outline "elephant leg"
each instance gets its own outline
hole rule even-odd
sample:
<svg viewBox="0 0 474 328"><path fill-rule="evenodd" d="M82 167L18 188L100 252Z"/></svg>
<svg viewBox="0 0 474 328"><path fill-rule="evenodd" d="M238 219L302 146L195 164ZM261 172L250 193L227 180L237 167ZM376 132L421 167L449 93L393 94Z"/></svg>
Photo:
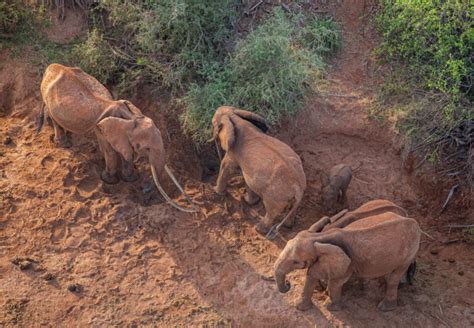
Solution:
<svg viewBox="0 0 474 328"><path fill-rule="evenodd" d="M217 183L215 189L216 193L221 194L225 193L224 192L230 177L236 167L236 164L230 158L226 153L221 163L219 174L217 181Z"/></svg>
<svg viewBox="0 0 474 328"><path fill-rule="evenodd" d="M335 279L330 279L328 283L328 291L330 299L330 302L327 307L329 311L336 311L340 310L341 306L341 298L342 288L344 284L348 281L351 275L349 272L347 275L341 278Z"/></svg>
<svg viewBox="0 0 474 328"><path fill-rule="evenodd" d="M386 276L386 294L384 299L379 303L378 308L382 311L390 311L396 309L397 305L398 286L403 275L407 271L408 267L406 267L402 270L398 270L391 273Z"/></svg>
<svg viewBox="0 0 474 328"><path fill-rule="evenodd" d="M124 181L128 182L132 182L137 180L138 179L138 175L134 169L133 162L126 161L122 156L120 156L121 162L121 176Z"/></svg>
<svg viewBox="0 0 474 328"><path fill-rule="evenodd" d="M247 183L246 184L246 194L244 197L245 201L250 205L253 205L257 203L260 199L260 198L255 192L251 190Z"/></svg>
<svg viewBox="0 0 474 328"><path fill-rule="evenodd" d="M298 208L301 201L301 199L296 199L290 206L291 208L287 219L283 225L283 226L287 228L291 228L294 226L296 217L296 213Z"/></svg>
<svg viewBox="0 0 474 328"><path fill-rule="evenodd" d="M69 141L67 137L66 132L63 128L52 119L53 126L54 130L54 142L59 146L64 148L68 148L72 146L71 142Z"/></svg>
<svg viewBox="0 0 474 328"><path fill-rule="evenodd" d="M342 192L342 203L345 207L348 203L347 196L347 189L344 189Z"/></svg>
<svg viewBox="0 0 474 328"><path fill-rule="evenodd" d="M264 218L258 223L255 229L259 234L266 235L274 223L275 219L284 211L285 207L283 207L281 203L276 202L267 199L263 199L263 201L266 211Z"/></svg>
<svg viewBox="0 0 474 328"><path fill-rule="evenodd" d="M98 140L99 146L104 156L106 164L106 167L104 171L102 171L101 176L102 180L107 183L112 184L118 183L119 181L117 177L117 171L119 159L119 155L115 152L108 142L104 140L98 135Z"/></svg>
<svg viewBox="0 0 474 328"><path fill-rule="evenodd" d="M311 308L313 305L311 298L314 291L316 287L318 287L319 280L317 275L315 272L315 267L313 266L308 269L308 270L305 283L304 288L301 299L297 306L297 310L305 311Z"/></svg>

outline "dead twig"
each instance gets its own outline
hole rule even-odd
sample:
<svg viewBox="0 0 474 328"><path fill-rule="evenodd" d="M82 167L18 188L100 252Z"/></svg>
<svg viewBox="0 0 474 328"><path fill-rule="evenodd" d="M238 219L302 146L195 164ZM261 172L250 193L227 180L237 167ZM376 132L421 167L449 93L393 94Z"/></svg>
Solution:
<svg viewBox="0 0 474 328"><path fill-rule="evenodd" d="M254 5L247 11L244 12L247 16L254 12L261 4L263 4L264 1L260 1L258 2Z"/></svg>
<svg viewBox="0 0 474 328"><path fill-rule="evenodd" d="M460 224L455 224L451 225L447 225L446 227L453 228L473 228L474 226L474 224L464 224L466 225Z"/></svg>
<svg viewBox="0 0 474 328"><path fill-rule="evenodd" d="M438 239L436 239L424 231L420 229L422 234L423 234L429 238L435 241Z"/></svg>
<svg viewBox="0 0 474 328"><path fill-rule="evenodd" d="M443 213L447 206L455 191L458 187L459 185L457 184L453 186L450 191L445 202L442 207L440 214Z"/></svg>

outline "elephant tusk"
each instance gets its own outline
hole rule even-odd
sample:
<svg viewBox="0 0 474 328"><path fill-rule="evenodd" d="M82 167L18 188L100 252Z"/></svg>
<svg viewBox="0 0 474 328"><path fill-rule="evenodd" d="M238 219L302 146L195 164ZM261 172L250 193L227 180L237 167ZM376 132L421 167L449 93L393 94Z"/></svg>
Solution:
<svg viewBox="0 0 474 328"><path fill-rule="evenodd" d="M218 144L216 139L214 139L215 144L218 156L220 161L222 162L222 155Z"/></svg>
<svg viewBox="0 0 474 328"><path fill-rule="evenodd" d="M193 209L189 209L182 207L169 197L164 190L158 180L157 175L155 169L153 165L151 165L151 168L153 179L160 193L170 205L182 211L190 213L197 212L193 204Z"/></svg>
<svg viewBox="0 0 474 328"><path fill-rule="evenodd" d="M174 183L183 195L185 198L190 204L194 211L197 211L197 209L194 204L190 198L181 186L172 172L166 164L165 165L164 167L166 172L170 177Z"/></svg>

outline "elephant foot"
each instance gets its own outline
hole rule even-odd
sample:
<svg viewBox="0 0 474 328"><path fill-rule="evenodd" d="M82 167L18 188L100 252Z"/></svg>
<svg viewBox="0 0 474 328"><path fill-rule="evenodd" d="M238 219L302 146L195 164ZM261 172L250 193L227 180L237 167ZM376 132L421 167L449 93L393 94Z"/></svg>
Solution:
<svg viewBox="0 0 474 328"><path fill-rule="evenodd" d="M225 190L220 190L220 188L218 188L217 186L212 189L217 193L215 194L221 195L221 196L225 194Z"/></svg>
<svg viewBox="0 0 474 328"><path fill-rule="evenodd" d="M378 306L378 309L385 312L395 310L397 306L397 300L387 300L385 299L381 301Z"/></svg>
<svg viewBox="0 0 474 328"><path fill-rule="evenodd" d="M317 282L316 289L321 292L322 292L326 291L327 287L327 283L325 281L318 279L318 284Z"/></svg>
<svg viewBox="0 0 474 328"><path fill-rule="evenodd" d="M251 195L248 193L246 193L244 197L244 201L245 200L247 204L251 205L255 205L260 199L260 197L256 195Z"/></svg>
<svg viewBox="0 0 474 328"><path fill-rule="evenodd" d="M101 179L105 182L109 184L116 184L120 181L119 180L115 175L111 175L107 173L108 172L104 170L101 174Z"/></svg>
<svg viewBox="0 0 474 328"><path fill-rule="evenodd" d="M327 309L330 311L337 311L341 310L341 305L340 301L329 301L327 305Z"/></svg>
<svg viewBox="0 0 474 328"><path fill-rule="evenodd" d="M270 229L270 227L267 227L263 222L259 222L256 226L255 229L258 233L265 236L268 232Z"/></svg>
<svg viewBox="0 0 474 328"><path fill-rule="evenodd" d="M133 171L127 175L125 175L122 171L121 177L123 181L128 182L133 182L137 180L139 178L139 174L134 171Z"/></svg>
<svg viewBox="0 0 474 328"><path fill-rule="evenodd" d="M306 311L312 308L313 306L313 304L311 300L307 301L301 301L301 302L297 304L296 308L301 311Z"/></svg>

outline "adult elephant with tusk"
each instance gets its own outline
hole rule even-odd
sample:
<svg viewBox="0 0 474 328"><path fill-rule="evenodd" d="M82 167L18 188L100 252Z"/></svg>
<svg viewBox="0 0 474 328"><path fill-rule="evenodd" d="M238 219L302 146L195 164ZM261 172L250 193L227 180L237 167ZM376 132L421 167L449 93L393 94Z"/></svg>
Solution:
<svg viewBox="0 0 474 328"><path fill-rule="evenodd" d="M160 193L174 207L185 212L196 212L195 207L165 163L165 153L163 141L159 130L151 119L143 115L140 110L127 100L114 100L108 90L98 81L78 68L67 67L59 64L51 64L45 71L41 85L41 92L44 104L38 129L40 131L46 115L52 120L54 131L54 140L58 145L69 146L65 131L83 135L93 131L97 138L99 146L105 157L106 167L100 176L106 183L117 183L118 168L121 163L121 178L126 181L132 181L136 179L133 169L133 161L134 155L147 158L150 164L154 181ZM158 178L163 169L166 171L181 192L192 205L192 209L185 208L179 205L169 197L163 189Z"/></svg>
<svg viewBox="0 0 474 328"><path fill-rule="evenodd" d="M264 119L255 113L227 106L218 107L212 119L213 131L213 138L209 141L213 141L225 151L225 155L222 160L215 190L219 194L223 194L231 174L235 169L240 168L244 177L247 193L244 199L251 205L255 204L261 197L267 213L264 218L255 228L261 234L266 234L277 218L288 208L288 212L283 220L289 228L293 225L297 208L301 201L306 185L306 179L300 157L286 144L266 134L268 128Z"/></svg>

